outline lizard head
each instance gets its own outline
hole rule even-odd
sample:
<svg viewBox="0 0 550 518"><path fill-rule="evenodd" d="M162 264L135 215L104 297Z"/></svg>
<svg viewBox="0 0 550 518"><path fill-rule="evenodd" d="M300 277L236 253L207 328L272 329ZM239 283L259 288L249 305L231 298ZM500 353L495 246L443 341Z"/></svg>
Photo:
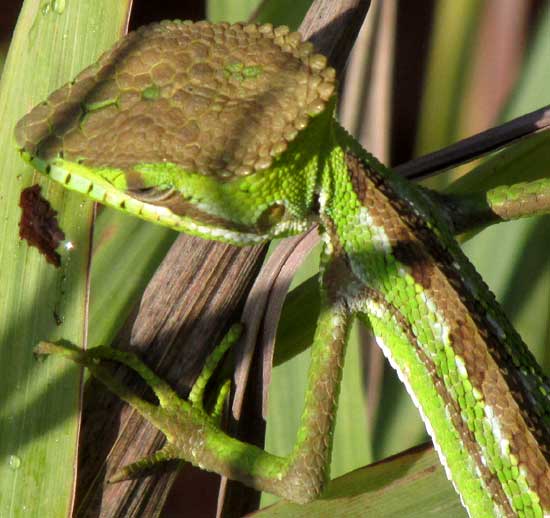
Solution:
<svg viewBox="0 0 550 518"><path fill-rule="evenodd" d="M323 145L329 137L336 75L323 56L313 53L313 47L285 27L199 23L174 21L146 26L122 39L117 45L20 120L16 128L16 139L23 158L53 179L100 202L189 234L243 244L303 230L310 223L309 216L314 199Z"/></svg>

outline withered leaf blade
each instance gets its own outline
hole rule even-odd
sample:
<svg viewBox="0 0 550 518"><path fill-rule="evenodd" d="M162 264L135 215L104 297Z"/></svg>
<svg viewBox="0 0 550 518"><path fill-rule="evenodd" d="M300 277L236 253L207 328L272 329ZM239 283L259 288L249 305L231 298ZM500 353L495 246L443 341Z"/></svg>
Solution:
<svg viewBox="0 0 550 518"><path fill-rule="evenodd" d="M56 249L65 238L65 234L61 229L57 220L57 211L52 208L48 200L43 197L41 193L41 188L38 183L23 190L21 193L19 204L22 210L21 217L19 223L19 235L21 239L27 241L29 245L37 248L45 257L48 262L58 268L61 264L61 258Z"/></svg>

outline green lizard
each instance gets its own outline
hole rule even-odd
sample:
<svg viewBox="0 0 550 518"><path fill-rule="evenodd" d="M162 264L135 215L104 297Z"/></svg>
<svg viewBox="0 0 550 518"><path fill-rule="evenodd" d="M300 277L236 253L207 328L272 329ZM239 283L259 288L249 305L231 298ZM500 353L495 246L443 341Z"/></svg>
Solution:
<svg viewBox="0 0 550 518"><path fill-rule="evenodd" d="M447 472L471 517L550 517L550 384L476 271L461 252L435 202L366 153L334 120L335 72L314 49L285 27L176 22L151 25L127 36L72 82L59 89L17 123L16 138L23 158L49 177L100 202L182 232L244 246L301 232L317 222L324 245L321 261L321 310L314 339L305 405L294 449L286 459L227 436L218 426L220 404L228 389L222 390L214 411L209 413L202 406L204 384L222 354L239 336L238 326L233 327L208 363L187 400L182 400L135 356L102 346L88 351L42 342L38 352L63 354L83 365L167 435L167 445L153 458L129 467L122 475L157 459L178 458L297 502L307 502L319 496L326 481L345 343L351 319L356 315L370 324L381 348L397 371L419 409ZM138 372L157 394L159 406L143 401L115 381L101 362L104 358L121 362Z"/></svg>

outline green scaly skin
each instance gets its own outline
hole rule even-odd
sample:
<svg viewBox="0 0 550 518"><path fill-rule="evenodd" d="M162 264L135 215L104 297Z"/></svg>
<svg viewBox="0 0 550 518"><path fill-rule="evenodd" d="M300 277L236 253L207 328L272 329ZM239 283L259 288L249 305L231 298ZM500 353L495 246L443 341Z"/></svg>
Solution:
<svg viewBox="0 0 550 518"><path fill-rule="evenodd" d="M219 403L211 415L202 408L202 391L218 355L208 364L189 400L182 400L134 356L101 347L87 352L43 342L38 349L42 354L60 353L83 365L167 435L167 446L158 454L127 468L117 479L164 459L178 458L297 502L307 502L319 496L327 479L337 398L349 324L354 316L365 319L417 405L448 474L471 517L550 517L550 384L480 278L459 248L432 198L391 172L366 153L334 120L334 71L326 66L326 61L286 28L165 22L135 32L19 122L15 134L24 159L53 179L100 202L179 231L244 246L303 231L318 222L324 245L322 257L321 310L314 339L305 405L294 449L285 459L229 437L218 428ZM118 383L100 363L103 358L122 362L139 373L158 395L159 406L142 401ZM223 348L234 341L239 330L232 328Z"/></svg>

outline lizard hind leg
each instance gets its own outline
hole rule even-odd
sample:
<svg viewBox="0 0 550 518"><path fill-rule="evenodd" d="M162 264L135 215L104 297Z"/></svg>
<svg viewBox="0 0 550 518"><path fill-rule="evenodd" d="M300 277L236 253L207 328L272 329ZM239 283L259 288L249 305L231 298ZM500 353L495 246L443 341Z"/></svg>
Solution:
<svg viewBox="0 0 550 518"><path fill-rule="evenodd" d="M109 484L140 477L147 474L158 467L159 465L170 461L179 460L177 452L169 442L161 449L149 456L143 458L135 462L125 466L118 471L108 479Z"/></svg>

